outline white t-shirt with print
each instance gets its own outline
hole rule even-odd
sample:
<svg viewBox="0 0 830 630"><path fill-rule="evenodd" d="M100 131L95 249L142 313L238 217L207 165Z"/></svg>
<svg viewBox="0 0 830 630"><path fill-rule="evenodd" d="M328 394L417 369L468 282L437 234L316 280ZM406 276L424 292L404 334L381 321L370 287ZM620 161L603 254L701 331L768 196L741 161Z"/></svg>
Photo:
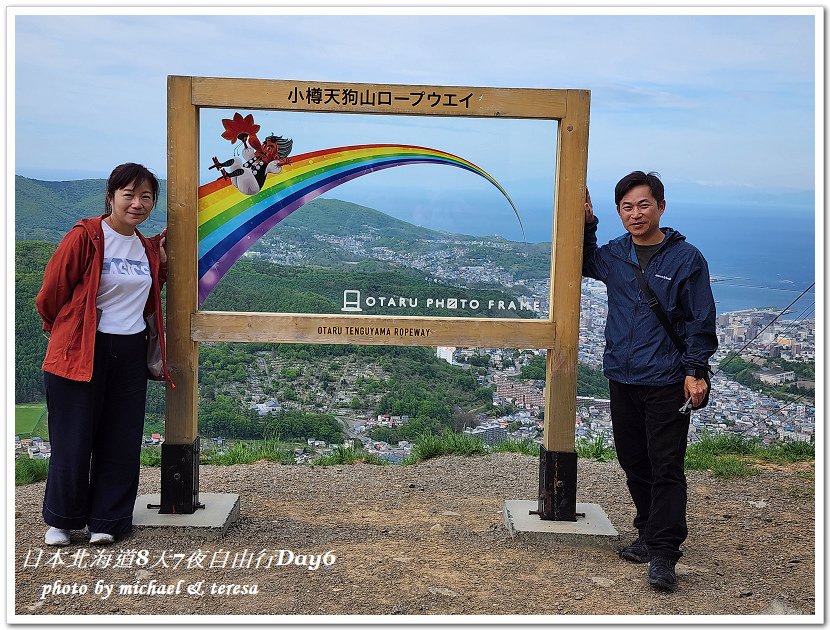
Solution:
<svg viewBox="0 0 830 630"><path fill-rule="evenodd" d="M103 220L102 225L104 236L104 258L97 300L97 306L102 312L98 326L98 330L105 333L126 335L138 333L145 329L143 313L152 283L150 268L145 249L137 235L125 236L118 233Z"/></svg>

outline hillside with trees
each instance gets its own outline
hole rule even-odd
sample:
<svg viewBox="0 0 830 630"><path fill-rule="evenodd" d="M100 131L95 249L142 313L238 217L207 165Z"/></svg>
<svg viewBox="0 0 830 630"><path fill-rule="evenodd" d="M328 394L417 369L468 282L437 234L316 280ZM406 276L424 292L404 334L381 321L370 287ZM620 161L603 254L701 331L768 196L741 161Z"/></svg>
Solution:
<svg viewBox="0 0 830 630"><path fill-rule="evenodd" d="M363 295L388 297L403 296L407 297L407 306L364 306L363 314L412 315L424 315L429 313L426 306L426 298L435 296L437 292L452 292L452 287L438 286L419 277L394 271L363 271L361 267L350 267L343 271L302 266L277 265L259 260L240 260L205 301L200 309L210 311L309 313L339 313L342 309L344 288L360 290ZM464 289L464 295L485 305L490 300L508 302L515 298L506 292L489 289ZM448 312L444 316L472 317L481 315L469 308L459 308ZM517 309L515 317L528 318L534 313ZM416 307L408 306L410 299L418 302Z"/></svg>
<svg viewBox="0 0 830 630"><path fill-rule="evenodd" d="M17 175L15 179L15 237L16 241L27 240L39 240L57 244L72 226L81 218L100 216L104 211L104 193L106 186L106 179L92 179L55 182L36 180ZM147 221L139 228L144 234L150 235L158 233L166 223L166 180L161 180L158 202Z"/></svg>
<svg viewBox="0 0 830 630"><path fill-rule="evenodd" d="M42 322L35 306L35 299L43 280L43 271L56 246L47 242L16 242L15 269L15 399L17 403L42 401L44 397L43 380L41 365L46 349L47 339L42 330Z"/></svg>

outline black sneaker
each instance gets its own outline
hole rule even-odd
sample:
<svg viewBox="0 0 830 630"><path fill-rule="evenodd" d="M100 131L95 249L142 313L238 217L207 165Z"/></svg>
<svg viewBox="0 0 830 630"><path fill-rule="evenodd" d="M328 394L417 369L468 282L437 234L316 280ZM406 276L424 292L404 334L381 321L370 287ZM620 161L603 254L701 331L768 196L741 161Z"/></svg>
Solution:
<svg viewBox="0 0 830 630"><path fill-rule="evenodd" d="M630 544L622 547L617 551L620 557L628 561L636 563L645 563L649 561L650 555L647 547L641 535Z"/></svg>
<svg viewBox="0 0 830 630"><path fill-rule="evenodd" d="M648 578L648 583L658 589L670 592L676 591L678 586L675 570L675 562L659 556L655 556L649 561Z"/></svg>

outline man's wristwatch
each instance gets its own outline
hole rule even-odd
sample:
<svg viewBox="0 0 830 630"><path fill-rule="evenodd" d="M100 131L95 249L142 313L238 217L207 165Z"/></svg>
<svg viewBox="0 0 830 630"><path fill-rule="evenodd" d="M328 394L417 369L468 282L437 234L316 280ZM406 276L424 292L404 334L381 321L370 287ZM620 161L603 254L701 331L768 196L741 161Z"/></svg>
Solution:
<svg viewBox="0 0 830 630"><path fill-rule="evenodd" d="M697 379L702 379L706 377L709 373L706 368L695 368L691 370L687 370L687 375L692 376Z"/></svg>

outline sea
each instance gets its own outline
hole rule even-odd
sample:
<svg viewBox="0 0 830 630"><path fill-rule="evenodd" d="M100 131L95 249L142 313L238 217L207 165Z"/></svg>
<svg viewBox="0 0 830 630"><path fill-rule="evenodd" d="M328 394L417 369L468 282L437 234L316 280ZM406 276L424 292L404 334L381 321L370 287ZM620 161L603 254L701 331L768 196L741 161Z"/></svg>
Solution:
<svg viewBox="0 0 830 630"><path fill-rule="evenodd" d="M817 240L814 213L800 209L763 209L737 206L726 209L711 208L677 208L678 221L676 226L666 219L662 223L676 228L705 255L709 266L718 313L770 306L778 311L790 306L781 319L815 319L815 287L801 295L816 279L816 250L823 254L823 244Z"/></svg>

